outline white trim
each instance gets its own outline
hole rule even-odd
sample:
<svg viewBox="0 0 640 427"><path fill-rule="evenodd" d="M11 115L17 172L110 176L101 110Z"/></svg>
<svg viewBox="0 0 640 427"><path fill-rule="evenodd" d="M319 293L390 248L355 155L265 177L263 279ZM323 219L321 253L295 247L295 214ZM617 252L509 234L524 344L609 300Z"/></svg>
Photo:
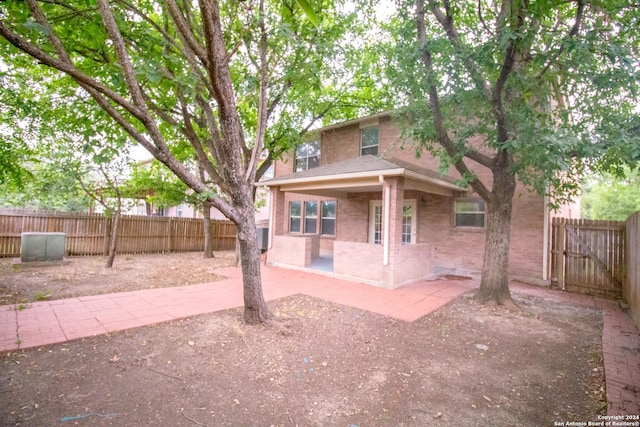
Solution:
<svg viewBox="0 0 640 427"><path fill-rule="evenodd" d="M269 195L270 212L269 219L268 242L268 249L272 249L273 245L273 237L275 232L274 229L274 218L276 214L277 210L273 199L273 192L270 190Z"/></svg>
<svg viewBox="0 0 640 427"><path fill-rule="evenodd" d="M389 264L390 235L389 231L390 227L390 212L391 196L390 185L381 176L381 180L383 184L384 198L384 211L383 240L384 247L383 250L383 265L386 266Z"/></svg>
<svg viewBox="0 0 640 427"><path fill-rule="evenodd" d="M403 201L403 214L401 218L401 222L404 217L404 209L407 205L412 209L411 222L411 238L409 244L416 244L417 242L417 199L408 199Z"/></svg>
<svg viewBox="0 0 640 427"><path fill-rule="evenodd" d="M344 173L343 174L315 176L309 177L281 179L277 178L267 181L256 183L256 185L269 187L278 186L282 186L284 191L286 191L286 187L294 184L313 183L329 183L344 180L363 178L373 178L399 176L405 176L419 181L432 183L439 186L453 190L461 190L457 185L437 178L425 176L418 173L401 168L395 168L389 169L373 171Z"/></svg>
<svg viewBox="0 0 640 427"><path fill-rule="evenodd" d="M549 225L550 220L549 207L549 196L545 194L544 198L543 209L544 209L543 216L543 246L542 279L546 281L550 279L549 274L549 258L550 254L549 247L549 240L550 236Z"/></svg>
<svg viewBox="0 0 640 427"><path fill-rule="evenodd" d="M374 127L378 127L379 123L379 119L377 118L371 118L373 119L368 119L360 122L359 124L359 128L362 129Z"/></svg>
<svg viewBox="0 0 640 427"><path fill-rule="evenodd" d="M342 122L327 126L317 129L318 132L323 132L356 124L364 122L371 121L385 117L390 117L395 110L391 110L383 112L377 113L370 116L365 117L351 120Z"/></svg>
<svg viewBox="0 0 640 427"><path fill-rule="evenodd" d="M368 243L375 244L375 213L376 209L374 209L379 207L382 212L382 200L369 200L369 207L368 214L369 212L368 225ZM382 235L381 238L382 239Z"/></svg>

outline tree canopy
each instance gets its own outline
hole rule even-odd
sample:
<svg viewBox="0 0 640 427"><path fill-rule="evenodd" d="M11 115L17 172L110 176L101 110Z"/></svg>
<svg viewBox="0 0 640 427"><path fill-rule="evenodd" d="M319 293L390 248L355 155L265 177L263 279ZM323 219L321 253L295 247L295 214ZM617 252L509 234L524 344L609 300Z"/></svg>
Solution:
<svg viewBox="0 0 640 427"><path fill-rule="evenodd" d="M441 158L443 170L454 166L462 177L461 181L488 203L483 277L477 298L500 303L509 300L507 273L511 211L517 181L550 197L553 203L560 203L576 195L586 166L612 168L638 158L638 133L632 130L638 116L637 100L640 71L638 59L640 9L624 0L600 1L533 2L514 0L465 2L419 0L403 2L398 17L387 26L397 42L389 73L399 98L407 105L400 115L406 125L405 135L418 143L417 151L427 149Z"/></svg>
<svg viewBox="0 0 640 427"><path fill-rule="evenodd" d="M47 87L45 95L35 95L38 101L63 104L80 100L91 106L81 112L67 107L66 112L76 124L83 117L96 131L87 133L88 145L100 152L105 138L123 135L143 147L205 201L236 223L241 251L245 296L245 319L250 322L263 321L269 317L262 295L253 206L254 182L259 175L258 164L266 146L269 156L268 161L300 141L300 134L318 121L336 114L335 105L342 105L347 113L361 110L361 103L350 101L357 99L359 90L366 94L373 89L362 86L361 64L367 64L355 42L367 15L341 11L341 1L226 1L202 0L196 3L146 0L136 2L99 0L95 3L78 0L46 1L5 1L0 6L0 55L14 78L25 75ZM53 122L63 125L67 118Z"/></svg>

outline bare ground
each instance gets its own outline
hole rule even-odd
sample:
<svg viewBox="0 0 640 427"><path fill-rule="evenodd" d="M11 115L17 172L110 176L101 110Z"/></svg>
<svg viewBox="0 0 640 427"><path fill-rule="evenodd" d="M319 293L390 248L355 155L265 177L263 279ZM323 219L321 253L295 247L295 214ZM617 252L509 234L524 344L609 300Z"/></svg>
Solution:
<svg viewBox="0 0 640 427"><path fill-rule="evenodd" d="M0 354L0 425L235 426L550 426L556 422L597 420L597 415L605 410L601 342L602 325L600 311L515 294L521 312L479 306L466 295L412 324L301 295L270 302L270 309L281 318L281 326L244 326L240 308L52 346ZM202 259L200 254L174 254L117 258L115 270L101 271L99 260L84 259L61 266L17 270L2 263L0 281L4 294L17 294L25 300L49 291L52 298L94 290L96 282L103 289L125 290L194 283L197 270L210 280L215 265L234 254L222 253L214 261Z"/></svg>

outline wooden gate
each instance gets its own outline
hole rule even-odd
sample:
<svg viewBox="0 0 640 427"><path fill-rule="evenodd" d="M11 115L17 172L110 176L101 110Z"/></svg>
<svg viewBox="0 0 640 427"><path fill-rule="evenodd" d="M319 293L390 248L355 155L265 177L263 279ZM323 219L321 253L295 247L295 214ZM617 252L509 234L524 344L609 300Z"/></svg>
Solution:
<svg viewBox="0 0 640 427"><path fill-rule="evenodd" d="M622 296L622 285L626 271L625 262L625 223L616 221L601 221L554 218L552 224L552 249L551 253L552 271L552 284L557 284L560 288L573 292L616 298Z"/></svg>

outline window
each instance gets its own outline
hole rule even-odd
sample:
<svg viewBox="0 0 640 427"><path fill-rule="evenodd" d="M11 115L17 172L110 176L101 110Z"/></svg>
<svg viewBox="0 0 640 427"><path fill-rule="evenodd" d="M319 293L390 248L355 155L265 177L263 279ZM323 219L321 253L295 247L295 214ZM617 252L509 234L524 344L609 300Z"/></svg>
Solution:
<svg viewBox="0 0 640 427"><path fill-rule="evenodd" d="M485 224L485 202L481 199L457 199L455 202L455 227L470 227L483 228Z"/></svg>
<svg viewBox="0 0 640 427"><path fill-rule="evenodd" d="M321 235L334 236L335 234L336 207L336 201L322 201L321 204Z"/></svg>
<svg viewBox="0 0 640 427"><path fill-rule="evenodd" d="M373 127L369 127L360 129L361 135L361 155L378 155L378 145L379 131L377 126Z"/></svg>
<svg viewBox="0 0 640 427"><path fill-rule="evenodd" d="M324 236L335 236L336 206L336 201L307 201L303 202L298 201L289 203L289 233L320 234Z"/></svg>
<svg viewBox="0 0 640 427"><path fill-rule="evenodd" d="M306 201L305 204L305 219L304 224L305 222L304 233L307 234L316 234L317 229L318 209L318 202L314 201Z"/></svg>
<svg viewBox="0 0 640 427"><path fill-rule="evenodd" d="M295 172L299 172L320 166L320 143L318 139L301 144L296 150L295 157Z"/></svg>
<svg viewBox="0 0 640 427"><path fill-rule="evenodd" d="M408 244L412 243L413 219L413 206L409 205L403 206L402 229L402 244Z"/></svg>
<svg viewBox="0 0 640 427"><path fill-rule="evenodd" d="M370 209L370 235L369 239L370 243L378 244L382 244L382 206L380 202L372 202Z"/></svg>
<svg viewBox="0 0 640 427"><path fill-rule="evenodd" d="M301 202L290 202L289 228L289 232L294 233L301 233L301 220L302 216L301 207Z"/></svg>

